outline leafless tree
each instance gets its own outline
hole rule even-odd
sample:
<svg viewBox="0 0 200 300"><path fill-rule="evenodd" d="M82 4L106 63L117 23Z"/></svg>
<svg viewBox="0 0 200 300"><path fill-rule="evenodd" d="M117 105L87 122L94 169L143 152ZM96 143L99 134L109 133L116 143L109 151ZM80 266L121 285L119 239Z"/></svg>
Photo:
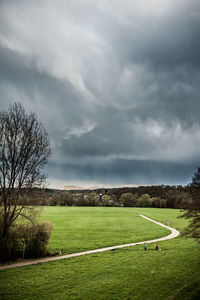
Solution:
<svg viewBox="0 0 200 300"><path fill-rule="evenodd" d="M9 107L8 111L0 112L0 199L1 229L0 236L1 244L6 243L10 228L19 216L26 218L31 218L33 206L32 205L30 194L33 189L39 187L44 183L46 176L41 170L47 162L50 155L50 147L48 135L42 124L34 113L26 113L24 109L20 103L16 103Z"/></svg>

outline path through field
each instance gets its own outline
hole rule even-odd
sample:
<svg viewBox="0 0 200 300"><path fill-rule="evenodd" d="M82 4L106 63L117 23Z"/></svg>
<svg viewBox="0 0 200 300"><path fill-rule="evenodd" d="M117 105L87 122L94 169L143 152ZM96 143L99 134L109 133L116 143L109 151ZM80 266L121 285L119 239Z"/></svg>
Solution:
<svg viewBox="0 0 200 300"><path fill-rule="evenodd" d="M177 237L180 233L179 231L173 228L156 221L147 217L143 215L139 215L149 221L153 222L160 226L164 227L172 232L168 235L164 237L152 240L145 241L120 245L108 247L92 250L81 252L60 256L43 258L30 261L16 263L14 264L0 266L0 270L1 270L18 267L23 266L33 265L34 264L47 262L59 260L64 259L71 258L88 254L91 254L101 252L118 249L131 246L139 245L147 243L152 243L166 240L171 239Z"/></svg>

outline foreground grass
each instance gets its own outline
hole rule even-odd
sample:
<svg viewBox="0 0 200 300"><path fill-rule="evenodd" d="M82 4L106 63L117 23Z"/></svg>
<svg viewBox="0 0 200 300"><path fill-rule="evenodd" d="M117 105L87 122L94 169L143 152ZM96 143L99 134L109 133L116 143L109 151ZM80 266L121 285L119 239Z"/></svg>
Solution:
<svg viewBox="0 0 200 300"><path fill-rule="evenodd" d="M90 255L54 262L0 271L0 299L66 299L149 299L199 299L191 297L198 297L200 272L199 248L195 242L178 237L179 238L159 243L159 247L163 250L159 251L154 250L155 245L148 245L148 249L145 253L143 246L137 246L114 251ZM137 213L142 213L161 222L166 223L170 218L170 225L178 229L182 229L185 224L185 220L175 218L180 213L176 210L154 209L140 209L125 209L131 211L135 214L134 223L137 218L142 221L139 217L136 217Z"/></svg>

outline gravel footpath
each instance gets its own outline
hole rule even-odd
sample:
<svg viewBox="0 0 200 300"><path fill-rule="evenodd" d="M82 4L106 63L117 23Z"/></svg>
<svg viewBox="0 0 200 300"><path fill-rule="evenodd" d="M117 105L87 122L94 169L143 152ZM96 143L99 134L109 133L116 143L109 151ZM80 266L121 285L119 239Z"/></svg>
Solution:
<svg viewBox="0 0 200 300"><path fill-rule="evenodd" d="M98 249L75 253L71 254L63 255L64 256L48 257L39 259L28 261L16 263L13 264L0 266L0 270L8 269L23 266L33 265L34 264L47 262L59 260L64 259L71 258L84 255L89 254L97 253L106 251L118 249L131 246L139 245L147 243L151 243L163 241L177 237L180 233L179 231L169 226L163 224L147 217L143 215L139 215L149 221L156 223L156 224L165 228L171 231L171 234L168 235L164 237L151 240L133 243L126 244L108 247Z"/></svg>

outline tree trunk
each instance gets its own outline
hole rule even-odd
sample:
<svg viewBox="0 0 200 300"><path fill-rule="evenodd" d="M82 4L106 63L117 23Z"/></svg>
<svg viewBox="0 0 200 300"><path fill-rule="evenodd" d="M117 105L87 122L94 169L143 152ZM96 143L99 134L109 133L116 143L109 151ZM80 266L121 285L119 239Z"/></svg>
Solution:
<svg viewBox="0 0 200 300"><path fill-rule="evenodd" d="M24 240L23 248L23 252L22 259L24 260L25 253L26 245L26 241Z"/></svg>

